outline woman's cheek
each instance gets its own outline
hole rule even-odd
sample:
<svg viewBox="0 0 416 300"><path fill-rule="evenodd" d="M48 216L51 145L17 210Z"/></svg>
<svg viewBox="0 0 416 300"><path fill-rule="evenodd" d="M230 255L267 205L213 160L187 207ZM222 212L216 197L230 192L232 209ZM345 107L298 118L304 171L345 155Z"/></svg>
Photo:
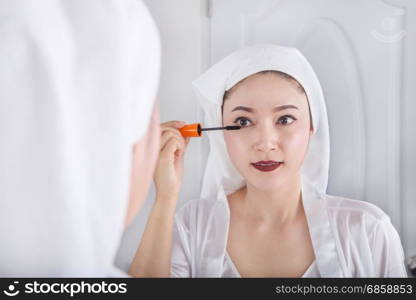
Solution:
<svg viewBox="0 0 416 300"><path fill-rule="evenodd" d="M286 142L283 144L285 154L290 155L289 159L294 167L299 168L303 161L307 148L309 139L309 135L303 132L298 132L300 133L295 133L285 139Z"/></svg>
<svg viewBox="0 0 416 300"><path fill-rule="evenodd" d="M248 163L248 154L246 153L245 152L247 148L246 142L244 142L244 138L240 135L232 132L224 132L224 137L228 153L231 160L234 166L241 172L241 168L244 166L245 162Z"/></svg>

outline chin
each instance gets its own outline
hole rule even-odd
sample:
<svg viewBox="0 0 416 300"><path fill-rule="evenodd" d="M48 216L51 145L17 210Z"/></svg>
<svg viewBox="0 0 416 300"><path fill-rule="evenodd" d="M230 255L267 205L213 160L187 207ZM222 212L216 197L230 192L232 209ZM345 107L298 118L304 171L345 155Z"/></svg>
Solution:
<svg viewBox="0 0 416 300"><path fill-rule="evenodd" d="M283 181L281 175L279 176L268 176L270 177L262 176L258 176L255 178L252 176L246 180L250 185L254 187L258 190L266 191L270 190L274 190L284 183L284 179Z"/></svg>

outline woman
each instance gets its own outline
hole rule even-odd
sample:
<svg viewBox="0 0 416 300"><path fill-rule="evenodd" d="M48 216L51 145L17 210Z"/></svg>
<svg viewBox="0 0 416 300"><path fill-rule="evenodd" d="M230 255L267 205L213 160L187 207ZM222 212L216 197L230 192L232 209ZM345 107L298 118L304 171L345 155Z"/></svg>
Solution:
<svg viewBox="0 0 416 300"><path fill-rule="evenodd" d="M158 32L151 16L142 1L133 0L119 1L47 0L43 1L5 0L0 2L0 164L0 277L88 277L127 276L114 266L114 259L124 227L131 221L145 198L156 165L160 137L158 111L155 99L159 77L160 51Z"/></svg>
<svg viewBox="0 0 416 300"><path fill-rule="evenodd" d="M242 129L209 134L210 150L200 199L191 201L178 211L174 221L173 214L180 183L176 178L161 185L162 179L168 176L161 171L155 175L158 197L131 270L132 275L197 277L406 277L401 240L386 214L371 203L326 195L329 165L329 133L325 104L320 85L311 67L301 53L295 49L270 45L261 45L246 48L233 53L215 65L194 82L205 113L205 126L240 125ZM176 140L183 153L186 143L172 126L180 127L180 124L170 123L165 125L163 140ZM158 170L171 166L174 174L180 179L180 164L174 169L174 155L169 155L161 149ZM169 196L162 196L165 184L173 191ZM170 209L157 208L164 202L170 202ZM135 264L146 259L152 263L146 266ZM156 250L156 241L162 250Z"/></svg>

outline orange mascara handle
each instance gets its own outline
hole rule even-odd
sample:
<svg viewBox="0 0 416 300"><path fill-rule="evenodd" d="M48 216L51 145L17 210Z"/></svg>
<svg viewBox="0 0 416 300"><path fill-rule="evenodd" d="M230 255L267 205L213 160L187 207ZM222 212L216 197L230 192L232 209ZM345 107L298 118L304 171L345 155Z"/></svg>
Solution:
<svg viewBox="0 0 416 300"><path fill-rule="evenodd" d="M196 123L192 124L189 124L179 129L183 137L200 137L202 136L201 125L200 123Z"/></svg>

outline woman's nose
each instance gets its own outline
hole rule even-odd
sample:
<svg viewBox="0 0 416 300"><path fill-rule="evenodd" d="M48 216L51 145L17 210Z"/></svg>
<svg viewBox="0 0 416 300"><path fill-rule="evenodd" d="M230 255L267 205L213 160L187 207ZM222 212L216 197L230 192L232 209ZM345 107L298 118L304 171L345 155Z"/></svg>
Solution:
<svg viewBox="0 0 416 300"><path fill-rule="evenodd" d="M278 138L279 140L277 129L273 126L267 125L263 125L258 128L255 133L254 144L254 149L257 151L261 151L266 152L274 150L276 150L278 146Z"/></svg>

